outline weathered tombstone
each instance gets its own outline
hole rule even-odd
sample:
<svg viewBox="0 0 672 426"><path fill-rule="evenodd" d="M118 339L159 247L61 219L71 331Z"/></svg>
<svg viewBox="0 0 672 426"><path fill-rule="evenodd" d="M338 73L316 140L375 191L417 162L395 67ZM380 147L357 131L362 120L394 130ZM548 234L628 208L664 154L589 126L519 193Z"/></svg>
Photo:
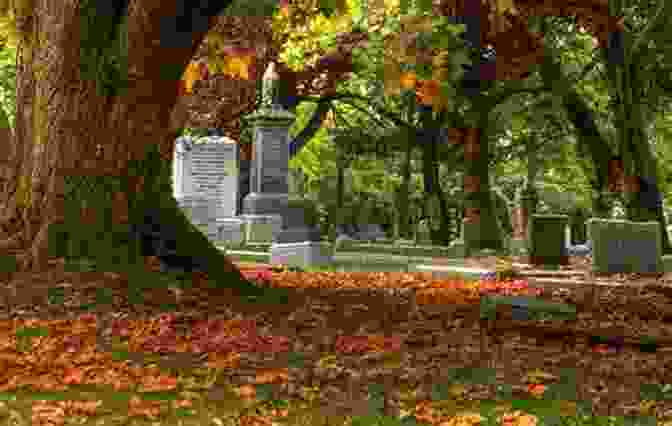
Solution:
<svg viewBox="0 0 672 426"><path fill-rule="evenodd" d="M659 223L654 221L650 222L633 222L621 220L590 218L587 223L589 237L592 241L593 259L593 271L599 273L658 273L663 271L662 252L662 244Z"/></svg>
<svg viewBox="0 0 672 426"><path fill-rule="evenodd" d="M535 265L544 265L553 266L566 265L569 263L567 246L565 240L565 230L568 225L569 217L566 215L538 215L534 214L531 219L529 232L530 256L531 263Z"/></svg>
<svg viewBox="0 0 672 426"><path fill-rule="evenodd" d="M215 200L215 218L231 217L235 216L235 210L237 195L237 165L236 161L237 151L237 145L232 139L225 137L203 137L195 143L192 150L192 176L194 193L201 194L210 199Z"/></svg>
<svg viewBox="0 0 672 426"><path fill-rule="evenodd" d="M237 144L232 139L221 136L207 136L197 140L187 137L177 138L173 168L173 184L174 196L187 217L213 241L224 239L240 240L241 221L235 218L238 188L237 165Z"/></svg>

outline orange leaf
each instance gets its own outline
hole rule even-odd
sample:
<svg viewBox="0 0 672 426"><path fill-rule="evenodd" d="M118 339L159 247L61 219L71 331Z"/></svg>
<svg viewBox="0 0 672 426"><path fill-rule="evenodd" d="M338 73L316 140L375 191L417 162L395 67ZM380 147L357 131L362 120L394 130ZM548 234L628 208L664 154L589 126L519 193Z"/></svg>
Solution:
<svg viewBox="0 0 672 426"><path fill-rule="evenodd" d="M405 73L402 73L400 79L400 84L403 89L414 89L416 84L416 77L415 73L409 72Z"/></svg>
<svg viewBox="0 0 672 426"><path fill-rule="evenodd" d="M439 100L440 96L440 86L437 80L423 80L418 83L416 95L418 99L418 103L422 105L432 105Z"/></svg>
<svg viewBox="0 0 672 426"><path fill-rule="evenodd" d="M200 70L200 64L194 62L190 62L185 71L183 76L184 86L186 93L191 94L193 86L195 81L199 79L200 75L199 68Z"/></svg>
<svg viewBox="0 0 672 426"><path fill-rule="evenodd" d="M281 368L279 369L271 369L263 371L258 373L256 377L256 383L261 384L265 384L282 382L286 382L288 379L287 368Z"/></svg>
<svg viewBox="0 0 672 426"><path fill-rule="evenodd" d="M245 80L249 80L250 71L250 67L253 59L252 55L245 55L243 56L230 56L225 59L224 73L229 76L233 78L240 78Z"/></svg>

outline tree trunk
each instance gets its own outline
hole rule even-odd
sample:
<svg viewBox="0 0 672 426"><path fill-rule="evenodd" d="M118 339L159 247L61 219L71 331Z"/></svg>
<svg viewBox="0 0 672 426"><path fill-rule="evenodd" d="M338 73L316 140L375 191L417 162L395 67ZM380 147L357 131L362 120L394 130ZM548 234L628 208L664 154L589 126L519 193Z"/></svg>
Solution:
<svg viewBox="0 0 672 426"><path fill-rule="evenodd" d="M405 132L403 135L406 149L403 167L402 178L402 182L400 186L397 200L398 216L398 234L397 238L410 239L412 233L409 225L410 213L410 199L409 195L411 183L411 164L413 148L413 143L412 136ZM407 116L407 120L410 121L413 112L415 108L414 97L406 95Z"/></svg>
<svg viewBox="0 0 672 426"><path fill-rule="evenodd" d="M103 235L128 235L129 222L151 202L153 208L161 208L162 219L180 225L180 235L186 236L179 246L207 255L211 262L208 275L219 283L242 284L247 282L234 265L185 219L172 195L170 177L174 138L182 126L184 118L176 108L178 80L207 29L177 32L165 37L169 16L175 16L175 4L152 0L130 7L128 21L128 88L113 95L101 95L96 89L96 82L83 76L80 67L80 14L76 2L57 2L37 0L29 36L40 36L40 43L23 43L18 53L16 131L2 164L0 203L1 259L15 263L20 270L43 270L50 258L74 255L72 247L60 250L63 235L53 233L62 225L71 225L68 237L89 242L85 256L101 259L106 257L115 244L98 244L99 237L90 230L96 230ZM164 171L157 176L134 172L131 165L145 157L146 148L153 145L157 153L152 165ZM132 242L128 242L126 252L131 255L125 260L132 263L140 259L132 254ZM109 182L122 184L116 189L103 188ZM96 190L103 190L105 196L100 197ZM224 8L227 0L219 0ZM74 188L72 177L78 178Z"/></svg>
<svg viewBox="0 0 672 426"><path fill-rule="evenodd" d="M464 219L465 227L464 243L468 253L482 249L500 250L504 248L504 243L501 230L498 223L489 186L488 144L480 129L484 129L486 120L481 119L482 127L466 129L464 143L466 170L464 179L465 209ZM478 226L478 235L474 238L470 238L466 231L467 226ZM487 113L481 112L481 118L487 117Z"/></svg>
<svg viewBox="0 0 672 426"><path fill-rule="evenodd" d="M647 102L650 98L648 83L644 81L640 71L646 64L636 62L642 57L631 50L631 34L622 32L621 36L625 37L620 54L624 61L616 64L610 64L607 74L612 102L619 125L616 126L621 154L623 158L627 176L644 179L649 188L637 188L638 192L627 196L626 210L628 221L658 221L660 228L663 253L671 253L672 249L666 227L666 223L662 205L662 195L658 189L657 162L653 148L648 136L648 125L655 117L650 111L647 115L647 108L651 111L655 111L656 107L650 108ZM612 54L608 47L602 49L603 56L609 61Z"/></svg>
<svg viewBox="0 0 672 426"><path fill-rule="evenodd" d="M592 204L593 210L593 216L606 218L610 217L612 204L604 192L608 189L609 177L609 161L613 155L613 150L607 141L600 133L597 127L592 110L585 100L577 93L574 87L568 86L567 92L563 95L562 103L569 119L576 129L577 153L586 153L593 165L594 177L590 179L593 192ZM548 50L546 56L546 61L541 68L541 75L544 83L550 87L560 81L569 84L559 61L555 59L552 52Z"/></svg>
<svg viewBox="0 0 672 426"><path fill-rule="evenodd" d="M672 252L668 234L666 228L666 223L662 205L662 196L659 204L655 207L651 206L653 190L658 191L657 162L652 146L649 142L646 128L637 117L641 117L640 111L632 111L630 115L633 119L631 123L632 127L627 130L626 145L633 157L633 168L638 172L632 174L645 179L652 186L644 193L639 192L645 188L638 187L638 193L628 193L626 207L627 218L631 221L656 221L660 224L662 249L665 254ZM639 108L633 105L632 109Z"/></svg>

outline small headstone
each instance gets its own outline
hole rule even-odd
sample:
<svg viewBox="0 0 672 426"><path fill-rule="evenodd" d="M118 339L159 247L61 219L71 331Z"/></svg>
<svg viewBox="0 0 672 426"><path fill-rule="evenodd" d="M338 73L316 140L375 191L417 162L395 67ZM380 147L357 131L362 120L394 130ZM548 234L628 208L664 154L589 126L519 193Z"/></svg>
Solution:
<svg viewBox="0 0 672 426"><path fill-rule="evenodd" d="M529 231L530 245L530 259L532 264L539 265L566 265L569 263L565 232L569 219L567 215L538 215L534 214L530 223L531 227Z"/></svg>
<svg viewBox="0 0 672 426"><path fill-rule="evenodd" d="M662 245L660 231L660 226L658 222L633 222L622 220L610 220L593 218L588 221L588 233L592 241L592 251L593 271L603 273L649 273L662 272L663 268L662 257Z"/></svg>
<svg viewBox="0 0 672 426"><path fill-rule="evenodd" d="M382 228L379 224L359 224L360 231L359 233L360 239L372 241L372 240L385 239L386 235Z"/></svg>
<svg viewBox="0 0 672 426"><path fill-rule="evenodd" d="M271 264L278 264L305 267L316 265L320 265L331 264L333 260L333 255L328 244L314 241L305 241L307 242L287 243L276 243L271 246L271 253L270 260Z"/></svg>

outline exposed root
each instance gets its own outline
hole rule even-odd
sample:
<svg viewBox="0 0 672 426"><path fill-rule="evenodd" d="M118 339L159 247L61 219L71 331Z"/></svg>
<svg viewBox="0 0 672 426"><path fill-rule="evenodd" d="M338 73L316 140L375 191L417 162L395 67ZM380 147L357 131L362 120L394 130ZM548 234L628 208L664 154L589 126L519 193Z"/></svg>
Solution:
<svg viewBox="0 0 672 426"><path fill-rule="evenodd" d="M29 250L29 265L26 266L42 268L47 266L48 254L48 229L51 222L48 221L42 224Z"/></svg>

